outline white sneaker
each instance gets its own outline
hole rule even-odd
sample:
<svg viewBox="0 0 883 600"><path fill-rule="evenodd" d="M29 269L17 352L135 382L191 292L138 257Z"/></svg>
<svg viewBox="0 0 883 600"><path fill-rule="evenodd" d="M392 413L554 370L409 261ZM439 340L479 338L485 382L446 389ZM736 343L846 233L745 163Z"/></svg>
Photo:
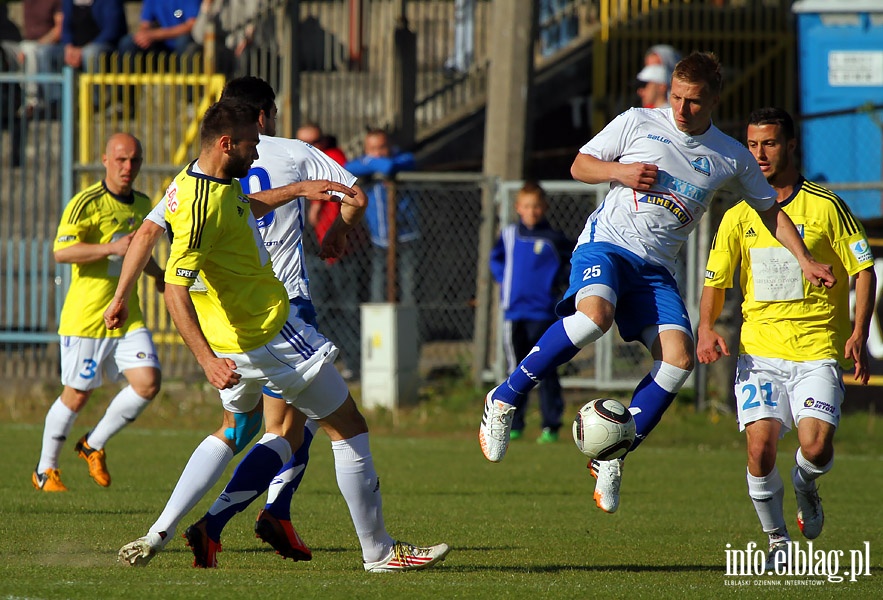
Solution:
<svg viewBox="0 0 883 600"><path fill-rule="evenodd" d="M766 562L765 569L768 572L777 573L777 568L776 563L779 562L779 571L784 572L787 568L788 564L787 560L788 552L788 546L791 540L786 537L770 537L769 551Z"/></svg>
<svg viewBox="0 0 883 600"><path fill-rule="evenodd" d="M500 462L505 455L509 444L512 422L515 412L515 406L492 398L492 395L497 388L493 388L487 395L484 405L484 411L479 433L479 440L483 454L489 461Z"/></svg>
<svg viewBox="0 0 883 600"><path fill-rule="evenodd" d="M386 557L376 562L364 562L364 570L370 572L389 572L415 570L428 568L444 560L450 549L446 543L428 547L419 547L403 542L395 542L393 548Z"/></svg>
<svg viewBox="0 0 883 600"><path fill-rule="evenodd" d="M162 550L171 536L167 534L164 538L160 533L150 532L147 535L125 545L119 550L118 557L118 561L134 566L146 566L155 555Z"/></svg>
<svg viewBox="0 0 883 600"><path fill-rule="evenodd" d="M807 539L811 540L817 538L821 533L824 522L824 514L815 481L811 481L812 489L806 492L799 487L803 482L798 473L798 467L794 466L791 473L798 507L797 522L800 530Z"/></svg>
<svg viewBox="0 0 883 600"><path fill-rule="evenodd" d="M596 482L593 496L599 508L608 513L614 513L618 509L620 488L622 475L623 459L620 458L606 461L592 459L589 464L590 471Z"/></svg>

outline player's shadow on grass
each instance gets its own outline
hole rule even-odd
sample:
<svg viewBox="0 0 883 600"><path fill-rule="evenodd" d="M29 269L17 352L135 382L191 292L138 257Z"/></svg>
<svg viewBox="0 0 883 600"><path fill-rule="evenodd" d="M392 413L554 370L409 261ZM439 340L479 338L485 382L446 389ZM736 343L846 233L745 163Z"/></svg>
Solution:
<svg viewBox="0 0 883 600"><path fill-rule="evenodd" d="M719 572L724 573L727 568L723 565L614 565L610 564L602 565L595 564L587 565L569 565L512 566L478 566L446 565L446 569L454 570L465 573L472 572L506 572L529 573L588 572L613 572L646 573L663 572L667 573L676 572Z"/></svg>

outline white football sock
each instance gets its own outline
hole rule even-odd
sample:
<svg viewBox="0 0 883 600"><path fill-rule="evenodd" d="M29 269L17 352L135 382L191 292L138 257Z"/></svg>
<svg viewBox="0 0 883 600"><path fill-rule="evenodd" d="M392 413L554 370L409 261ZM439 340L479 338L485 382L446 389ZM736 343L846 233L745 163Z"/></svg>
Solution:
<svg viewBox="0 0 883 600"><path fill-rule="evenodd" d="M57 469L60 450L67 438L78 414L64 405L59 396L51 406L45 418L41 455L37 468L38 473L42 473L49 469Z"/></svg>
<svg viewBox="0 0 883 600"><path fill-rule="evenodd" d="M208 435L194 451L183 471L162 513L155 523L150 527L149 532L157 533L164 532L168 534L167 538L173 536L180 521L217 482L234 455L233 451L222 441L213 435Z"/></svg>
<svg viewBox="0 0 883 600"><path fill-rule="evenodd" d="M374 468L373 461L369 448L369 437L367 432L349 439L332 442L338 484L349 509L362 549L364 562L376 562L385 557L394 545L394 541L385 530L379 479Z"/></svg>
<svg viewBox="0 0 883 600"><path fill-rule="evenodd" d="M763 531L769 534L776 533L787 536L787 532L783 509L784 483L776 467L765 477L756 477L746 471L748 486L748 491L761 524Z"/></svg>
<svg viewBox="0 0 883 600"><path fill-rule="evenodd" d="M114 398L109 405L103 417L88 435L87 443L92 448L98 450L102 449L110 438L138 417L148 405L149 400L139 396L131 386L125 386Z"/></svg>
<svg viewBox="0 0 883 600"><path fill-rule="evenodd" d="M792 477L792 482L795 488L805 491L810 491L815 489L814 481L832 469L834 460L833 456L826 466L819 467L814 464L804 457L800 448L798 448L795 458L797 466L796 475Z"/></svg>

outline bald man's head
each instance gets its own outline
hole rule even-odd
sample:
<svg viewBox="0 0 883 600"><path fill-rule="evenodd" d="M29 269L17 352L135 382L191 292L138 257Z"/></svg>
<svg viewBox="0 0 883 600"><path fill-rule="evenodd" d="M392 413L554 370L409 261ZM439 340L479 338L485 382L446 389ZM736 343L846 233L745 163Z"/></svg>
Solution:
<svg viewBox="0 0 883 600"><path fill-rule="evenodd" d="M109 191L116 195L127 196L131 194L133 184L139 173L143 162L143 153L140 141L132 135L122 132L111 135L108 140L102 160L106 170L105 183Z"/></svg>

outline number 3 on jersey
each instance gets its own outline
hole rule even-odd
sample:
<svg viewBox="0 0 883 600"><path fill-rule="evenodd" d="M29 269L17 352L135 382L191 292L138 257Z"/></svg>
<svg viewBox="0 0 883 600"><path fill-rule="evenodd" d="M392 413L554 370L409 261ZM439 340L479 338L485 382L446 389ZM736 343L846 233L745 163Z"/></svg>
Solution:
<svg viewBox="0 0 883 600"><path fill-rule="evenodd" d="M587 268L583 270L583 281L585 281L597 277L601 275L601 265L594 265L593 267Z"/></svg>
<svg viewBox="0 0 883 600"><path fill-rule="evenodd" d="M761 394L761 398L757 400L757 387L753 384L747 384L742 387L742 392L744 397L743 410L747 410L760 407L761 405L761 399L765 405L772 407L777 407L777 402L772 399L772 385L769 381L760 385Z"/></svg>

